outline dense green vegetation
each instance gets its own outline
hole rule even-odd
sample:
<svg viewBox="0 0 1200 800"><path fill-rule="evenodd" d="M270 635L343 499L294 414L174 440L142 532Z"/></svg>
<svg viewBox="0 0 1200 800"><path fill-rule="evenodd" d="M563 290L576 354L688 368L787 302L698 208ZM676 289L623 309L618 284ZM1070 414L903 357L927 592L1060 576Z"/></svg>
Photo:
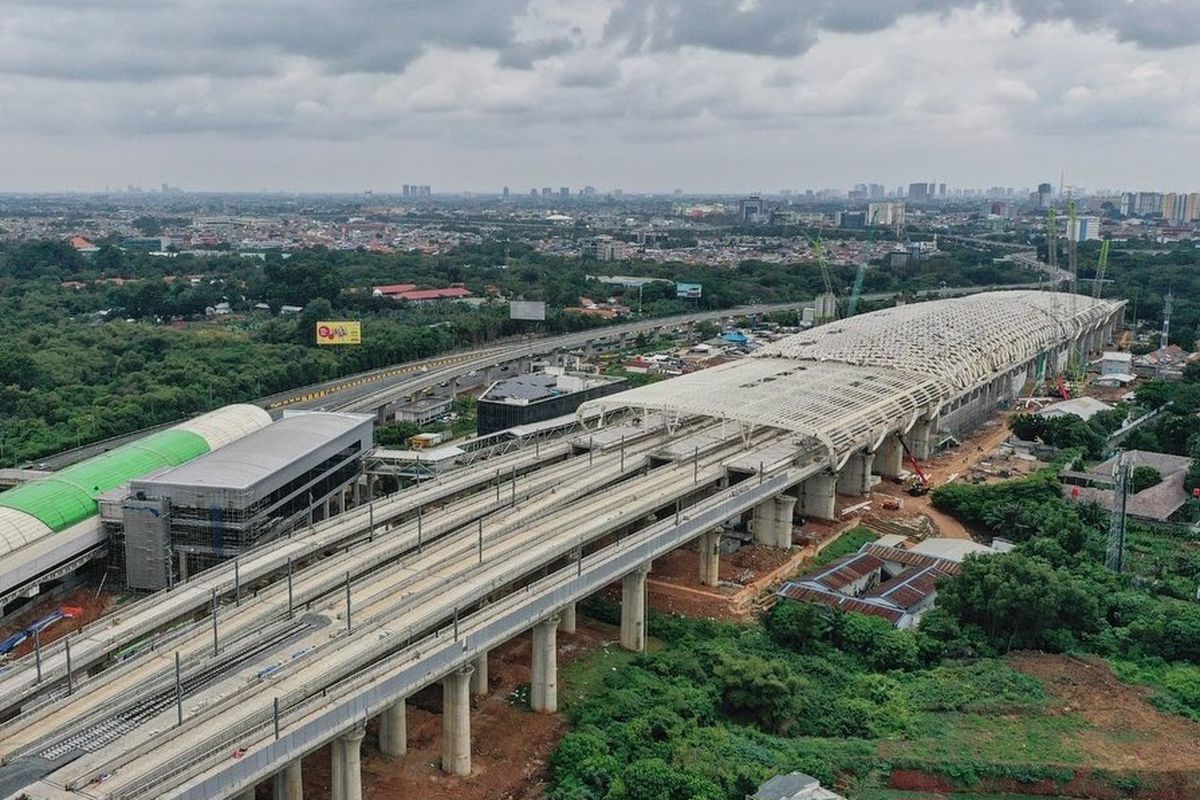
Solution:
<svg viewBox="0 0 1200 800"><path fill-rule="evenodd" d="M501 239L438 256L313 249L291 254L269 253L262 259L230 255L155 257L106 244L93 257L85 257L63 242L43 241L0 245L0 310L5 320L0 343L0 465L23 462L82 443L350 373L429 356L507 336L564 332L604 324L594 318L563 311L584 296L615 298L637 308L637 293L600 285L586 275L601 271L595 262L539 254L526 244ZM648 316L724 308L751 301L776 302L809 299L822 289L815 268L747 261L732 270L634 262L608 265L605 270L703 282L705 289L701 300L677 300L668 284L652 284L644 288L640 304ZM867 290L935 288L942 284L984 284L1029 276L996 271L984 255L967 251L893 271L871 270ZM461 282L478 297L504 296L548 301L548 320L535 325L511 321L501 300L474 307L453 303L414 305L372 296L370 286L401 281L431 288ZM363 319L363 346L320 349L314 345L314 321L331 317ZM222 303L229 303L231 316L205 315ZM276 316L284 304L304 309L296 315ZM837 280L849 286L854 272L842 267Z"/></svg>
<svg viewBox="0 0 1200 800"><path fill-rule="evenodd" d="M818 606L782 601L757 625L745 627L652 614L649 630L663 645L647 655L604 656L603 668L591 669L566 709L575 725L551 760L554 800L624 800L628 798L741 798L769 776L797 769L844 788L853 796L880 797L889 769L908 766L941 774L967 787L987 778L1067 780L1076 766L1097 763L1080 748L1087 721L1052 705L1040 682L1013 671L1002 659L1009 650L1084 651L1108 657L1121 677L1154 687L1161 708L1200 719L1200 605L1195 602L1200 536L1181 528L1130 526L1126 574L1114 575L1103 568L1108 515L1096 507L1067 504L1052 469L1028 477L991 485L951 484L935 491L934 504L987 534L1006 536L1021 543L1013 553L966 559L961 575L943 582L936 609L926 615L919 630L900 631L873 617L831 612ZM831 558L869 541L869 533L855 530L841 547L826 549ZM618 614L612 604L592 599L588 613L615 622Z"/></svg>

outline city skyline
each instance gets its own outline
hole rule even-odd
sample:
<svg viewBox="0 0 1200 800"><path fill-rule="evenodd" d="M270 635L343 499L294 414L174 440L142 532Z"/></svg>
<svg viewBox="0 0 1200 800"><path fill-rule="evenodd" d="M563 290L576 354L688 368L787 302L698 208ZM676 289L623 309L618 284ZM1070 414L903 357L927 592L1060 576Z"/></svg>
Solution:
<svg viewBox="0 0 1200 800"><path fill-rule="evenodd" d="M959 187L1032 186L1043 180L1096 188L1186 191L1200 183L1200 168L1184 156L1200 141L1193 62L1200 53L1200 6L1180 2L907 2L884 5L768 0L612 0L408 3L400 7L374 3L184 7L171 0L146 5L111 1L101 10L17 0L0 35L0 191L87 191L164 182L197 191L395 192L411 181L446 192L528 192L530 187L604 185L636 192L734 193L879 182L889 189L931 179Z"/></svg>

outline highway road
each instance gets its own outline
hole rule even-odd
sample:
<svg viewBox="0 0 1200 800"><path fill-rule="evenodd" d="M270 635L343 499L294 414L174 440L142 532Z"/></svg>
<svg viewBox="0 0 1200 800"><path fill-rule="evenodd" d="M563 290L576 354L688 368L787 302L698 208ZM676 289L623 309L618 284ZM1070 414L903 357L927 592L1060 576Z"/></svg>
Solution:
<svg viewBox="0 0 1200 800"><path fill-rule="evenodd" d="M538 356L558 350L582 347L591 342L614 342L627 335L707 321L787 310L798 310L813 306L812 301L778 304L742 306L721 310L643 320L552 337L534 337L518 342L503 342L464 352L449 354L365 372L299 388L251 401L276 415L286 409L365 411L479 369L524 357ZM35 463L48 469L60 469L183 421L177 420L86 445L40 459ZM947 287L918 291L917 296L957 296L995 289L1039 288L1037 282L994 286ZM876 301L896 296L894 292L863 294L863 300Z"/></svg>

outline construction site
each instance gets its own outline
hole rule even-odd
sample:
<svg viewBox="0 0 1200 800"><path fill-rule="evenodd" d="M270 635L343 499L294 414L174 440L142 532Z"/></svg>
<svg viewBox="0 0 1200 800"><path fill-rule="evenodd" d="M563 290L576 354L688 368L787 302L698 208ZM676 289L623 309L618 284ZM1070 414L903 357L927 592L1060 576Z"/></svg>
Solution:
<svg viewBox="0 0 1200 800"><path fill-rule="evenodd" d="M946 570L971 550L969 533L927 504L928 488L966 476L1020 472L1030 461L1001 465L995 453L1007 434L1002 410L1111 342L1122 320L1123 302L1028 290L901 306L837 321L783 338L740 359L582 403L574 418L490 448L465 449L433 477L380 496L355 458L366 458L371 420L319 413L246 424L206 455L107 478L103 491L120 490L126 585L151 591L81 625L55 624L0 671L0 796L66 798L360 797L421 788L434 796L495 797L488 787L511 787L513 797L535 784L561 725L558 671L585 650L612 645L634 653L646 648L646 607L704 616L748 619L846 530L865 524L889 538L864 580L903 577L919 556ZM62 535L14 490L0 495L0 535L25 547ZM594 595L620 602L619 625L608 627L581 619L576 604ZM507 697L524 691L536 722L520 721ZM90 542L104 537L99 505ZM129 520L153 507L154 525ZM922 611L915 600L895 624ZM510 732L527 726L530 747ZM881 594L875 608L899 602Z"/></svg>

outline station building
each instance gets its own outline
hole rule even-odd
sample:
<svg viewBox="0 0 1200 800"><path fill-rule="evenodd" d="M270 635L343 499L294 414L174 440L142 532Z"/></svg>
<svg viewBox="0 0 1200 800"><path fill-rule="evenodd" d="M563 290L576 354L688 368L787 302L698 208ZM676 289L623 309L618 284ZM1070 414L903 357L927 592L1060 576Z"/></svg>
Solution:
<svg viewBox="0 0 1200 800"><path fill-rule="evenodd" d="M271 421L269 413L253 405L238 403L209 412L0 493L0 609L7 610L49 588L62 584L86 566L105 557L107 537L99 515L99 498L134 478L189 462L266 427Z"/></svg>
<svg viewBox="0 0 1200 800"><path fill-rule="evenodd" d="M189 575L343 510L356 500L364 458L372 447L373 415L297 411L228 446L183 465L129 482L128 488L106 499L105 517L111 528L112 550L123 556L125 580L130 589L158 590Z"/></svg>
<svg viewBox="0 0 1200 800"><path fill-rule="evenodd" d="M479 398L477 404L477 428L480 436L518 426L540 422L571 414L585 402L625 390L628 386L625 379L570 372L558 367L549 367L543 372L520 375L493 383Z"/></svg>

